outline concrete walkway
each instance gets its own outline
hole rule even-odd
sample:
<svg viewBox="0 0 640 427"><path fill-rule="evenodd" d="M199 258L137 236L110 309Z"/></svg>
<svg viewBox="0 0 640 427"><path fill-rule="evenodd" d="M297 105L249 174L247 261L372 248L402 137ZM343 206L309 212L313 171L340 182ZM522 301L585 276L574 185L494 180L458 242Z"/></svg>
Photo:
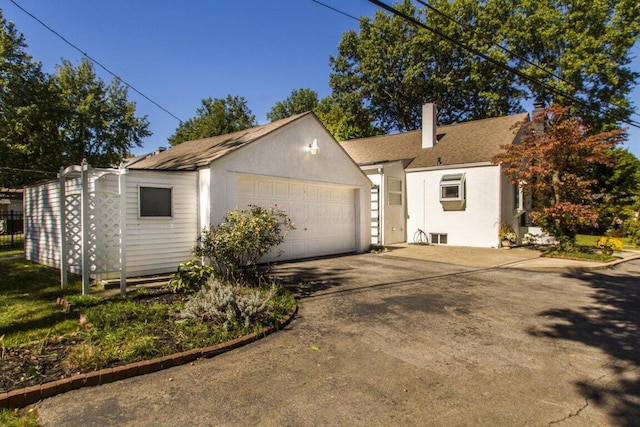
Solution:
<svg viewBox="0 0 640 427"><path fill-rule="evenodd" d="M599 270L609 268L622 262L640 258L640 251L627 250L613 253L617 260L604 263L600 262L543 257L541 250L531 247L522 247L505 249L462 247L443 245L428 245L398 244L388 247L383 255L392 256L479 268L496 268L496 267L535 271L554 272L575 272Z"/></svg>

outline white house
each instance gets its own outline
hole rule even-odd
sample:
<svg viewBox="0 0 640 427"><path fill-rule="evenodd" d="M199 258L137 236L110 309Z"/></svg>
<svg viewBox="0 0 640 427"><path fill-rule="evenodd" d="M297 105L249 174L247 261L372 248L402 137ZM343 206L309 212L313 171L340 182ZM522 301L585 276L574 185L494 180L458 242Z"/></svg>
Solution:
<svg viewBox="0 0 640 427"><path fill-rule="evenodd" d="M344 141L342 145L376 185L372 210L373 225L378 219L380 226L371 241L387 245L401 242L443 244L482 247L500 247L499 229L502 222L510 224L521 236L528 230L521 226L528 225L524 201L518 186L510 183L502 172L501 166L492 163L492 158L501 151L500 145L518 143L523 133L523 124L528 121L528 113L471 121L436 128L436 110L433 104L423 106L423 130Z"/></svg>
<svg viewBox="0 0 640 427"><path fill-rule="evenodd" d="M121 278L175 271L178 265L192 257L191 250L202 227L220 224L227 211L252 205L276 206L289 214L296 227L278 249L283 251L280 259L295 259L325 255L366 251L370 244L370 180L311 112L234 133L187 142L117 169L92 169L87 165L61 170L60 180L27 187L25 193L25 251L27 259L54 266L67 265L62 270L102 277L120 272Z"/></svg>

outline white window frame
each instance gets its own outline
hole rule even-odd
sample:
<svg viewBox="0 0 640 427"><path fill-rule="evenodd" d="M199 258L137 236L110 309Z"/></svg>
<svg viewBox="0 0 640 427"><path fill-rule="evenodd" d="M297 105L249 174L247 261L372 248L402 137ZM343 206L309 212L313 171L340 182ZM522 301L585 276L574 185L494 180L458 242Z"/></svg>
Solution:
<svg viewBox="0 0 640 427"><path fill-rule="evenodd" d="M451 201L456 202L465 200L465 173L459 173L457 174L446 174L442 176L440 183L440 202L449 202ZM457 188L457 197L449 197L445 195L445 188Z"/></svg>
<svg viewBox="0 0 640 427"><path fill-rule="evenodd" d="M141 219L169 219L173 218L174 212L174 207L173 186L153 185L138 185L138 217ZM143 215L143 199L142 197L143 189L156 189L169 190L169 196L170 198L169 203L170 215L151 215L147 214Z"/></svg>
<svg viewBox="0 0 640 427"><path fill-rule="evenodd" d="M444 245L448 244L448 234L446 233L432 233L434 232L430 233L429 234L430 243L436 245Z"/></svg>
<svg viewBox="0 0 640 427"><path fill-rule="evenodd" d="M403 183L401 179L389 177L387 180L387 206L402 206L403 202ZM391 182L397 183L399 187L399 190L393 188ZM399 203L396 203L398 198L399 196Z"/></svg>
<svg viewBox="0 0 640 427"><path fill-rule="evenodd" d="M514 184L514 204L515 212L517 213L521 213L525 211L525 207L524 192L522 186L519 184Z"/></svg>

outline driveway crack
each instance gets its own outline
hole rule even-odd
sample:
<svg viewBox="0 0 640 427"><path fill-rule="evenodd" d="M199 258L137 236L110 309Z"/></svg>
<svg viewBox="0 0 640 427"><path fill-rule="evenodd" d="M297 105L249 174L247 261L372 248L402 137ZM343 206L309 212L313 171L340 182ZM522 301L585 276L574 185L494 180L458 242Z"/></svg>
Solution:
<svg viewBox="0 0 640 427"><path fill-rule="evenodd" d="M585 397L585 401L584 405L574 412L571 413L565 417L561 419L549 422L548 425L549 426L563 422L570 419L574 417L580 416L581 412L586 409L589 405L589 399Z"/></svg>

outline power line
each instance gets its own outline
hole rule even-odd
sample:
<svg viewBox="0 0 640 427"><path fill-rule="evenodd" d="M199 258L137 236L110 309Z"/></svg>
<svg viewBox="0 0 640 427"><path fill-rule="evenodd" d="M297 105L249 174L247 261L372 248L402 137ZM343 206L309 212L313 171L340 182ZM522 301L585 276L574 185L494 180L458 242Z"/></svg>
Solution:
<svg viewBox="0 0 640 427"><path fill-rule="evenodd" d="M592 111L594 111L626 124L640 128L640 122L636 122L630 119L622 120L616 117L611 113L607 111L603 111L599 108L591 106L585 101L568 94L546 83L540 81L508 65L493 59L481 52L433 28L432 28L410 16L378 0L367 0L371 3L401 18L417 27L422 28L435 34L445 40L477 56L538 86L558 96L563 97L583 106Z"/></svg>
<svg viewBox="0 0 640 427"><path fill-rule="evenodd" d="M491 45L495 46L512 56L557 79L571 86L574 90L578 91L580 89L573 84L573 83L551 71L548 70L536 63L531 61L515 52L507 48L496 42L485 37L481 37L481 40L483 40ZM458 25L468 31L476 31L473 27L464 23L460 22L453 17L422 0L416 0L416 1L440 16ZM635 115L640 116L639 114L628 108L609 102L605 102L609 105L619 109L630 115Z"/></svg>
<svg viewBox="0 0 640 427"><path fill-rule="evenodd" d="M51 175L55 173L56 172L48 171L44 171L32 169L15 168L11 167L0 167L0 170L14 171L27 172L40 173L38 174Z"/></svg>
<svg viewBox="0 0 640 427"><path fill-rule="evenodd" d="M531 65L539 70L556 78L568 84L577 89L572 83L562 77L547 70L541 66L504 47L498 43L484 37L481 37L484 41L499 48L505 52ZM467 31L474 31L475 29L469 25L459 22L453 17L445 13L421 0L415 0L418 2L442 17L460 26Z"/></svg>
<svg viewBox="0 0 640 427"><path fill-rule="evenodd" d="M45 23L34 15L25 9L14 0L8 0L13 4L48 30L92 62L120 81L126 86L178 121L182 124L183 120L172 113L157 102L152 99L127 82L91 56Z"/></svg>
<svg viewBox="0 0 640 427"><path fill-rule="evenodd" d="M564 92L544 82L538 80L508 65L493 59L481 52L437 30L432 28L410 16L378 0L367 0L371 3L403 19L413 25L422 28L435 34L446 41L463 49L495 65L500 68L510 72L533 84L538 86L554 94L572 101L592 111L594 111L620 122L635 127L640 128L640 123L630 119L623 120L616 117L611 113L590 105L585 101ZM358 21L364 21L317 0L310 0L315 3ZM630 110L608 103L622 110L635 114ZM545 72L551 75L555 75L547 70L541 69ZM417 0L426 6L422 1Z"/></svg>
<svg viewBox="0 0 640 427"><path fill-rule="evenodd" d="M355 20L361 22L359 21L363 21L359 18L349 14L334 7L326 4L317 0L310 0L313 2L317 4L333 11L337 13Z"/></svg>

